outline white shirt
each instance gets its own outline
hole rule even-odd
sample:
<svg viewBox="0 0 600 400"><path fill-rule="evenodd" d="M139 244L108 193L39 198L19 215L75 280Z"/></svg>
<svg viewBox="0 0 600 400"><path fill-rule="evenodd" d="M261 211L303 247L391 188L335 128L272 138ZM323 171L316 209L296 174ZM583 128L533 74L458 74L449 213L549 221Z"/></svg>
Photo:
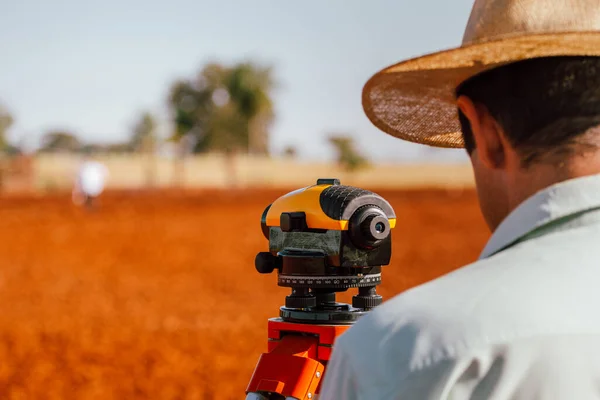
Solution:
<svg viewBox="0 0 600 400"><path fill-rule="evenodd" d="M85 161L81 166L78 172L77 185L79 190L90 196L97 196L102 193L108 173L108 171L102 163L95 161Z"/></svg>
<svg viewBox="0 0 600 400"><path fill-rule="evenodd" d="M543 190L523 203L506 218L493 234L478 261L430 282L407 291L385 302L360 320L336 341L319 400L476 400L480 399L507 400L577 400L600 399L600 175L566 181Z"/></svg>

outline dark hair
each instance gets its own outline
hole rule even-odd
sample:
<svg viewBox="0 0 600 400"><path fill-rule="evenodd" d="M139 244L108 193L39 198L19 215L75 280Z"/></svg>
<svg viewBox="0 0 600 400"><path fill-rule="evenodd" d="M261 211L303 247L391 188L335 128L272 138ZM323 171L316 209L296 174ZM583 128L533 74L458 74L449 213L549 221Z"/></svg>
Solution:
<svg viewBox="0 0 600 400"><path fill-rule="evenodd" d="M523 165L527 166L548 156L563 156L590 150L597 150L597 145L583 134L600 125L600 57L549 57L522 61L495 68L477 75L461 84L456 91L457 96L465 95L475 102L486 106L490 113L502 127L509 141L522 158ZM459 109L459 117L466 149L471 154L475 145L469 122Z"/></svg>

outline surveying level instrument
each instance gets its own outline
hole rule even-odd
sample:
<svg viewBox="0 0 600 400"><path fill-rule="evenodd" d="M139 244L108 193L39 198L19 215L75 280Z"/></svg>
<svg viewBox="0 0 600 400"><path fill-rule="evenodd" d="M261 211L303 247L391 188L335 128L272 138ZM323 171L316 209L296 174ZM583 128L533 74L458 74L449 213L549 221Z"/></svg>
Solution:
<svg viewBox="0 0 600 400"><path fill-rule="evenodd" d="M246 400L316 400L335 339L362 316L382 302L382 297L376 293L376 286L381 283L381 266L389 264L391 256L391 229L395 228L396 218L393 208L387 201L375 193L355 187L341 185L338 179L318 179L317 184L291 192L278 199L266 208L261 219L262 232L269 241L269 251L259 253L254 261L258 273L267 274L277 270L279 286L292 289L280 308L279 317L268 319L268 352L261 355L246 390ZM352 297L352 305L336 302L336 293L346 291L350 288L358 288L358 293Z"/></svg>

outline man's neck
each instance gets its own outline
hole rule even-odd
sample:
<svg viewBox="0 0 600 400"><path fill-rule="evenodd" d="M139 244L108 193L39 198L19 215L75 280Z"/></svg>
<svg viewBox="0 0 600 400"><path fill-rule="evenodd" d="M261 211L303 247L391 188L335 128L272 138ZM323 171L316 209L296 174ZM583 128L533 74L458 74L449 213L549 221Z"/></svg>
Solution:
<svg viewBox="0 0 600 400"><path fill-rule="evenodd" d="M524 201L538 192L558 183L568 180L593 175L600 174L600 153L595 153L585 156L579 156L554 163L547 162L535 164L526 169L522 169L514 173L511 182L511 187L508 188L509 197L508 198L510 212Z"/></svg>

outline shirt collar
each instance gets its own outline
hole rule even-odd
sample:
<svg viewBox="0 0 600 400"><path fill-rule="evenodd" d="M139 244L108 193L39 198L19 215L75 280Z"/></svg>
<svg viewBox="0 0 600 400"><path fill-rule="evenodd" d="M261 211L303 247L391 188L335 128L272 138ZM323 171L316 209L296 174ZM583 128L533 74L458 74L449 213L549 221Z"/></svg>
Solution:
<svg viewBox="0 0 600 400"><path fill-rule="evenodd" d="M537 193L523 202L505 218L495 231L480 255L480 259L486 258L499 251L537 228L559 219L594 208L600 207L600 175L593 175L562 182L551 186Z"/></svg>

